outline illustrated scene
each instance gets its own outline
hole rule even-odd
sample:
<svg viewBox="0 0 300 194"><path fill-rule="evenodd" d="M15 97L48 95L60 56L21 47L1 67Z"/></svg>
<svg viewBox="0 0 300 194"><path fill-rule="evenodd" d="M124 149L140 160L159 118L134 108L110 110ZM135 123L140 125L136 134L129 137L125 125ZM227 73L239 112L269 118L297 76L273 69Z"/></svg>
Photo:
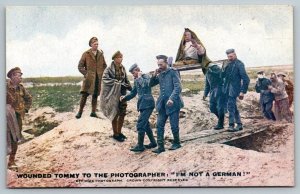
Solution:
<svg viewBox="0 0 300 194"><path fill-rule="evenodd" d="M58 187L228 187L251 186L294 186L294 97L293 30L293 9L289 6L237 6L106 6L84 7L7 7L6 48L7 62L6 66L7 176L7 188Z"/></svg>

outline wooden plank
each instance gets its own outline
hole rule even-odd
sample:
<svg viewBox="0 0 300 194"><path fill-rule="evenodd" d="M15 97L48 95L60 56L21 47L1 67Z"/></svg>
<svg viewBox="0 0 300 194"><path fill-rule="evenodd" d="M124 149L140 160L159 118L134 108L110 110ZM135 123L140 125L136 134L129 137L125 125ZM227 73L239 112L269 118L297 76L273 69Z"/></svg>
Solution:
<svg viewBox="0 0 300 194"><path fill-rule="evenodd" d="M210 130L201 131L196 133L191 134L183 135L180 142L185 143L191 141L199 141L205 143L227 143L231 141L234 141L238 139L253 135L261 132L267 130L271 129L271 126L267 125L261 126L256 125L258 126L244 127L243 131L235 132L229 132L226 130L218 130L220 131L215 130L211 130L209 134L206 133ZM284 126L275 126L277 127L272 126L272 130L275 130L280 129Z"/></svg>

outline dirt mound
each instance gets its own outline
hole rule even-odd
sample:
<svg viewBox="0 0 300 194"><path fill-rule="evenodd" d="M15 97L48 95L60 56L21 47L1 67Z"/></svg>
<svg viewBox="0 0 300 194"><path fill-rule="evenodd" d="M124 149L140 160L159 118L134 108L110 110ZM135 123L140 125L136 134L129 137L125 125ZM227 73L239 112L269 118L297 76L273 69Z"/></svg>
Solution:
<svg viewBox="0 0 300 194"><path fill-rule="evenodd" d="M73 187L77 186L84 187L112 187L137 186L141 187L148 186L264 186L289 186L294 184L293 125L285 123L270 123L270 125L281 126L286 129L261 145L263 150L274 150L268 153L242 149L227 145L217 144L206 144L196 141L184 143L182 148L174 151L167 151L159 155L154 154L150 150L137 154L130 152L129 148L136 144L135 121L138 115L134 101L127 106L131 113L127 115L125 126L123 132L128 138L124 143L115 142L111 137L112 133L111 123L98 111L99 118L88 117L89 111L86 111L81 119L73 119L75 113L68 113L69 117L53 129L44 134L37 137L30 141L20 145L17 155L16 161L19 166L19 173L81 173L147 173L160 172L169 174L173 181L139 181L135 179L126 178L121 182L109 182L112 178L107 178L107 182L76 182L72 179L64 178L57 179L53 178L17 179L17 173L9 170L7 176L8 187ZM186 113L180 121L180 135L191 134L199 130L209 129L215 124L216 118L208 113L208 103L201 100L202 92L191 97L184 97L185 107L182 111ZM183 181L184 177L176 176L176 173L190 173L203 172L203 176L189 176L187 181ZM222 176L227 172L240 172L243 176ZM172 139L169 124L166 124L166 139ZM240 103L248 102L241 108L246 108L253 105L246 100ZM55 117L49 109L46 114L51 119ZM247 126L255 120L245 120ZM268 143L274 145L275 149L268 148ZM262 119L256 122L269 122ZM152 119L155 123L155 111ZM167 140L166 147L171 145ZM145 143L150 142L145 137ZM208 171L211 176L205 176ZM283 143L274 144L274 141Z"/></svg>

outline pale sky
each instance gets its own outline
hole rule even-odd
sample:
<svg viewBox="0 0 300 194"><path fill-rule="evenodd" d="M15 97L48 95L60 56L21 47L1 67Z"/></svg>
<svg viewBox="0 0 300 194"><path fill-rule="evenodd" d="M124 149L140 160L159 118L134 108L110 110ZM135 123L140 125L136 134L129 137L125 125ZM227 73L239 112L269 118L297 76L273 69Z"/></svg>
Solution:
<svg viewBox="0 0 300 194"><path fill-rule="evenodd" d="M222 6L210 5L194 6L103 6L69 7L65 6L57 7L35 7L9 6L6 10L6 63L7 71L13 67L19 66L24 73L23 77L56 76L81 76L77 68L78 62L83 52L89 49L88 42L93 35L99 38L99 48L103 50L106 61L110 65L112 54L119 49L124 55L123 63L127 69L134 63L138 63L144 72L153 70L157 67L155 56L161 54L176 58L177 50L185 27L187 27L194 31L206 47L209 58L213 60L226 59L225 50L229 48L235 48L238 57L248 67L293 64L293 14L291 6L276 6L272 5L260 6Z"/></svg>

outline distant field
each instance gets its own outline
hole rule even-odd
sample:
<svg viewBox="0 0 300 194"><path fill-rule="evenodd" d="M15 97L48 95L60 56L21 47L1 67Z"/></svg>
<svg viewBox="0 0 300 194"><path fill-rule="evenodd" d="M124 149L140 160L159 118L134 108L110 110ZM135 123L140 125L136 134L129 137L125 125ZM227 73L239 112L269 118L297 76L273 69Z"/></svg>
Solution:
<svg viewBox="0 0 300 194"><path fill-rule="evenodd" d="M67 76L65 77L50 77L28 78L24 78L23 81L25 83L31 83L32 87L28 88L33 97L33 107L43 107L48 106L53 107L56 111L61 112L65 112L72 111L75 105L79 104L80 96L79 91L81 86L77 84L82 81L82 76ZM201 70L194 70L192 71L181 72L181 77L182 81L183 89L189 89L190 93L196 93L203 90L205 85L204 80L204 76ZM286 65L284 66L275 66L255 67L247 68L247 72L251 80L248 91L254 91L255 82L256 78L256 72L263 69L268 77L272 71L277 73L281 71L287 74L292 81L294 77L293 66L291 65ZM159 90L157 86L153 90L153 94L158 94ZM129 75L129 79L132 81L133 79L131 75Z"/></svg>
<svg viewBox="0 0 300 194"><path fill-rule="evenodd" d="M54 108L57 112L68 112L73 110L74 106L75 105L79 102L80 98L80 86L72 85L63 85L59 86L44 86L27 88L33 97L33 106L34 108L43 107L49 106Z"/></svg>

